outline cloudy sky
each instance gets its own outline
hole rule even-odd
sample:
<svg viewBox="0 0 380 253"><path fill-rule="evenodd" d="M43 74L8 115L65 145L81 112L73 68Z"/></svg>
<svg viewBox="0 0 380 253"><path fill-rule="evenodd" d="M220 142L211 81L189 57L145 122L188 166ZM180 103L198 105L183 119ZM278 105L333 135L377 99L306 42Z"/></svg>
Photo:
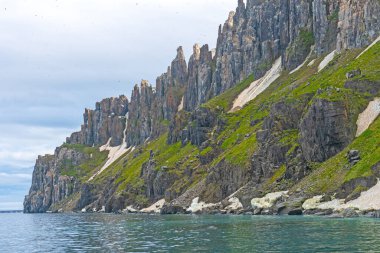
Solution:
<svg viewBox="0 0 380 253"><path fill-rule="evenodd" d="M196 42L201 44L208 43L211 48L215 47L218 25L226 19L229 11L234 9L238 2L233 0L0 0L0 157L0 210L9 209L21 209L23 197L29 189L34 162L38 154L52 153L55 147L60 145L71 132L78 130L82 121L82 114L85 107L92 108L96 102L106 97L124 94L129 97L132 87L142 79L146 79L154 83L156 76L164 72L176 53L176 47L183 45L187 58L192 50L192 45Z"/></svg>

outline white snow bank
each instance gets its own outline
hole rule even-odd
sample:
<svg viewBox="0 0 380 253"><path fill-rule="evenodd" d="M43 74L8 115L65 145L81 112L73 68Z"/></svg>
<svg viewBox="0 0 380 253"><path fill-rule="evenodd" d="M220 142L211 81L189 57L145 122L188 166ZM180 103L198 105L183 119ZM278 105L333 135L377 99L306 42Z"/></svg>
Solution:
<svg viewBox="0 0 380 253"><path fill-rule="evenodd" d="M271 69L261 78L251 83L251 85L240 94L235 100L232 109L229 111L232 112L238 110L241 108L250 101L252 100L260 94L272 84L280 75L282 70L281 63L281 58L277 59Z"/></svg>
<svg viewBox="0 0 380 253"><path fill-rule="evenodd" d="M237 197L233 197L229 199L228 198L228 202L231 204L229 205L224 209L228 210L232 210L234 211L243 209L243 206L240 201Z"/></svg>
<svg viewBox="0 0 380 253"><path fill-rule="evenodd" d="M162 208L165 203L165 199L162 199L158 201L149 207L145 208L141 210L140 211L140 212L145 213L160 213L160 212Z"/></svg>
<svg viewBox="0 0 380 253"><path fill-rule="evenodd" d="M314 60L311 60L307 66L310 67L313 65L314 65L314 64L316 60L317 59L312 59Z"/></svg>
<svg viewBox="0 0 380 253"><path fill-rule="evenodd" d="M361 56L366 52L378 42L380 42L380 35L376 40L363 51L356 59L357 59Z"/></svg>
<svg viewBox="0 0 380 253"><path fill-rule="evenodd" d="M325 57L319 65L318 68L318 72L322 71L334 58L336 54L336 50L333 51Z"/></svg>
<svg viewBox="0 0 380 253"><path fill-rule="evenodd" d="M271 208L280 198L285 197L287 196L288 192L289 191L280 191L282 192L278 192L270 193L266 194L263 198L255 198L251 200L251 204L253 208Z"/></svg>
<svg viewBox="0 0 380 253"><path fill-rule="evenodd" d="M124 154L132 149L130 148L125 148L127 147L126 138L126 134L128 122L128 112L125 117L126 119L125 128L123 134L123 140L121 145L114 147L110 147L111 138L109 139L107 143L99 148L100 152L108 150L109 152L108 156L108 160L106 162L99 171L98 171L87 181L89 182L93 180L96 176L100 174Z"/></svg>
<svg viewBox="0 0 380 253"><path fill-rule="evenodd" d="M306 200L302 206L305 210L318 209L326 210L327 209L332 209L338 211L349 208L354 208L358 209L362 211L371 210L380 210L380 181L377 184L368 190L361 193L361 194L358 198L345 203L343 199L336 199L326 202L320 202L323 196L316 196L310 199Z"/></svg>
<svg viewBox="0 0 380 253"><path fill-rule="evenodd" d="M290 74L292 74L299 70L308 62L310 58L313 53L314 49L314 46L312 46L310 50L310 51L309 55L308 55L303 63L289 73Z"/></svg>
<svg viewBox="0 0 380 253"><path fill-rule="evenodd" d="M357 130L356 137L360 136L363 132L367 130L369 127L376 119L380 114L380 98L375 98L374 100L370 102L367 108L360 114L359 115L357 122Z"/></svg>
<svg viewBox="0 0 380 253"><path fill-rule="evenodd" d="M184 104L184 96L182 96L181 102L178 107L178 112L183 110Z"/></svg>
<svg viewBox="0 0 380 253"><path fill-rule="evenodd" d="M203 209L216 206L218 204L212 204L214 203L207 204L204 202L199 202L199 197L197 197L193 199L191 204L187 211L194 213L202 211Z"/></svg>

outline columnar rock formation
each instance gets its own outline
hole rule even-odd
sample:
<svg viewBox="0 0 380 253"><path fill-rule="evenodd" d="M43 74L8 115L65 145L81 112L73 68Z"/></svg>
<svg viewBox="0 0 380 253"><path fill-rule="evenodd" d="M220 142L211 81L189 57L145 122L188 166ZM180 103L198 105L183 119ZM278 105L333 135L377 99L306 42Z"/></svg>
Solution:
<svg viewBox="0 0 380 253"><path fill-rule="evenodd" d="M341 52L346 49L365 47L380 35L380 2L376 0L290 0L284 1L262 0L238 0L236 11L230 13L225 23L219 27L216 49L211 51L208 45L194 45L193 52L187 64L182 47L178 47L176 57L164 73L156 79L155 89L145 80L134 87L130 101L124 96L105 99L97 103L94 110L86 109L81 130L72 134L67 140L67 144L57 148L54 155L39 156L33 174L33 181L29 194L25 199L25 212L43 212L75 193L80 193L75 208L81 208L94 203L107 205L108 210L118 210L142 193L149 200L157 200L164 197L172 199L185 191L189 180L202 178L204 190L202 194L206 199L219 201L229 196L247 183L261 184L284 166L282 177L290 181L298 181L310 171L309 163L322 162L342 151L355 137L355 120L343 101L328 101L324 99L312 99L313 94L307 94L296 101L277 101L270 105L263 105L263 111L268 110L269 114L262 119L252 121L250 133L239 135L233 143L238 144L254 135L256 150L249 158L247 168L235 167L224 158L211 163L216 153L226 151L221 146L225 138L213 139L226 125L224 114L220 117L213 109L201 107L203 103L233 87L252 74L257 80L269 70L276 59L282 59L282 69L291 71L304 62L308 55L315 57L325 55L334 50ZM122 189L124 194L114 197L115 189L124 182L117 180L120 174L108 179L112 187L96 188L101 186L83 180L80 165L91 159L97 148L109 142L111 147L117 146L138 147L132 158L138 157L142 145L168 132L167 144L180 143L184 146L190 143L202 151L198 156L188 157L176 162L175 166L187 165L183 172L171 170L166 165L170 159L165 158L165 165L159 169L153 150L149 159L142 164L140 176L136 187L130 185ZM196 168L191 167L195 159L201 159L201 165L211 165L197 176ZM117 169L117 174L128 167L128 160L123 160ZM93 165L87 172L105 164L99 158ZM187 182L176 185L179 179ZM202 197L200 189L197 193ZM91 153L83 151L90 149Z"/></svg>
<svg viewBox="0 0 380 253"><path fill-rule="evenodd" d="M89 146L106 144L111 137L111 146L117 146L121 144L123 140L123 133L126 126L126 115L128 111L128 100L124 95L117 98L108 98L96 103L95 110L86 109L84 115L84 123L81 128L81 131L73 133L67 140L67 143L76 144L81 144Z"/></svg>

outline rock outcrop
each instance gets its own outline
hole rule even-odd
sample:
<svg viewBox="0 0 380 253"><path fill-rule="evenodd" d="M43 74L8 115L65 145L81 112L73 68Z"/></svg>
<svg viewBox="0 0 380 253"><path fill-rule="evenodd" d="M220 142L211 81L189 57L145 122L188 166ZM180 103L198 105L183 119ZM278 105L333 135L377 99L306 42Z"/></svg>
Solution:
<svg viewBox="0 0 380 253"><path fill-rule="evenodd" d="M105 99L98 103L94 110L86 109L81 130L71 135L63 146L56 149L55 154L39 157L34 168L32 185L24 204L24 212L46 212L77 192L73 210L104 210L108 212L134 211L160 200L161 213L184 213L194 199L199 197L194 205L202 203L220 203L226 212L239 212L248 205L246 199L265 195L265 182L277 183L277 192L300 180L310 172L309 164L323 162L342 151L355 137L357 112L353 113L348 102L323 99L320 93L310 93L291 98L283 97L263 103L260 110L264 115L253 121L248 133L239 128L246 116L232 118L219 108L204 108L202 104L226 91L252 75L258 80L270 69L277 58L281 65L277 70L294 70L309 57L328 55L327 60L332 60L335 54L348 49L365 47L380 35L380 2L373 0L292 0L282 1L260 0L238 0L236 11L230 13L225 23L219 27L216 49L211 51L208 45L194 46L192 54L187 64L182 47L178 47L176 57L164 73L156 79L155 89L145 80L133 89L130 101L124 96ZM77 148L96 150L107 142L110 146L131 147L128 157L118 157L116 173L102 181L103 185L83 180L82 175L78 172L84 162L97 160L94 169L108 164ZM149 143L164 133L168 134L167 143L192 149L191 160L185 161L190 155L169 168L156 162L153 150L150 156L142 151ZM360 99L365 100L368 93L372 96L377 96L380 88L378 80L366 80L364 70L348 72L344 87L362 95ZM241 130L247 135L237 136L236 145L253 136L255 148L244 146L252 151L244 164L235 164L227 160L229 143L222 144L233 132ZM300 214L300 201L289 199L286 206L277 206L265 213L277 213ZM141 159L130 173L137 177L135 186L129 182L124 185L119 178L129 165L128 159ZM346 194L357 186L367 186L368 178L351 182L343 189ZM290 80L291 84L284 83L282 89L297 89L301 81ZM358 156L348 156L349 167L361 162ZM224 136L219 136L227 123L234 124ZM240 191L248 194L242 197L234 194ZM183 165L183 172L172 167ZM86 167L86 173L91 170ZM270 203L274 205L285 203Z"/></svg>
<svg viewBox="0 0 380 253"><path fill-rule="evenodd" d="M128 147L132 146L136 146L141 144L145 142L151 136L152 130L152 117L153 95L153 88L147 81L143 80L140 88L135 84L131 97L131 101L129 105L129 116L127 130L127 143Z"/></svg>
<svg viewBox="0 0 380 253"><path fill-rule="evenodd" d="M24 212L31 213L35 213L46 212L53 205L63 200L75 192L78 192L80 188L80 183L75 177L62 175L62 169L67 167L74 168L90 158L89 156L77 151L63 147L64 148L57 148L54 155L39 156L33 171L32 184L29 193L25 198L24 203Z"/></svg>
<svg viewBox="0 0 380 253"><path fill-rule="evenodd" d="M348 110L347 106L342 102L336 102L320 99L316 99L303 119L300 125L300 142L304 156L309 161L318 162L322 162L333 156L344 149L355 137L356 129L354 122L350 117L352 116Z"/></svg>
<svg viewBox="0 0 380 253"><path fill-rule="evenodd" d="M66 143L79 144L90 146L104 145L111 138L110 146L116 146L121 145L123 140L123 134L126 127L126 115L128 112L128 99L123 95L116 98L108 98L96 103L95 110L86 109L84 115L84 123L81 128L80 132L73 133L67 140Z"/></svg>

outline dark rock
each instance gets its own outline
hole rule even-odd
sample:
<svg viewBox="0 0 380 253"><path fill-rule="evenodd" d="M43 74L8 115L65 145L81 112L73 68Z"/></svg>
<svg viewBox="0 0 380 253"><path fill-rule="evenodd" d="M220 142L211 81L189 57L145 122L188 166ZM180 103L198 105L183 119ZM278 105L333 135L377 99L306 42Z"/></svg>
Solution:
<svg viewBox="0 0 380 253"><path fill-rule="evenodd" d="M95 110L86 109L84 115L84 123L81 127L81 131L74 133L65 141L70 144L81 144L89 146L103 145L107 143L109 139L111 139L110 146L117 146L122 144L125 128L126 130L126 124L128 109L128 99L122 95L123 96L109 98L105 99L100 102L97 102Z"/></svg>
<svg viewBox="0 0 380 253"><path fill-rule="evenodd" d="M294 210L290 210L288 213L288 215L302 215L303 214L302 209L292 209Z"/></svg>
<svg viewBox="0 0 380 253"><path fill-rule="evenodd" d="M160 212L160 214L182 214L186 213L186 211L183 207L179 206L172 205L168 204L165 204L162 208Z"/></svg>
<svg viewBox="0 0 380 253"><path fill-rule="evenodd" d="M355 70L353 70L346 73L346 78L349 79L353 78L357 76L360 76L361 74L361 70L359 69Z"/></svg>
<svg viewBox="0 0 380 253"><path fill-rule="evenodd" d="M348 160L351 165L354 165L360 161L360 155L358 150L350 150L347 154Z"/></svg>
<svg viewBox="0 0 380 253"><path fill-rule="evenodd" d="M322 162L342 151L355 137L355 131L356 127L354 121L350 118L351 115L344 103L340 101L336 102L319 99L316 99L301 122L300 127L301 137L300 142L304 156L308 161L317 162Z"/></svg>
<svg viewBox="0 0 380 253"><path fill-rule="evenodd" d="M380 91L380 83L379 81L361 80L348 80L344 85L345 88L354 90L354 91L362 93L368 93L372 95L375 95L379 93Z"/></svg>
<svg viewBox="0 0 380 253"><path fill-rule="evenodd" d="M341 213L341 215L345 218L350 218L357 217L359 216L355 209L351 208L346 208L348 209L344 209Z"/></svg>

